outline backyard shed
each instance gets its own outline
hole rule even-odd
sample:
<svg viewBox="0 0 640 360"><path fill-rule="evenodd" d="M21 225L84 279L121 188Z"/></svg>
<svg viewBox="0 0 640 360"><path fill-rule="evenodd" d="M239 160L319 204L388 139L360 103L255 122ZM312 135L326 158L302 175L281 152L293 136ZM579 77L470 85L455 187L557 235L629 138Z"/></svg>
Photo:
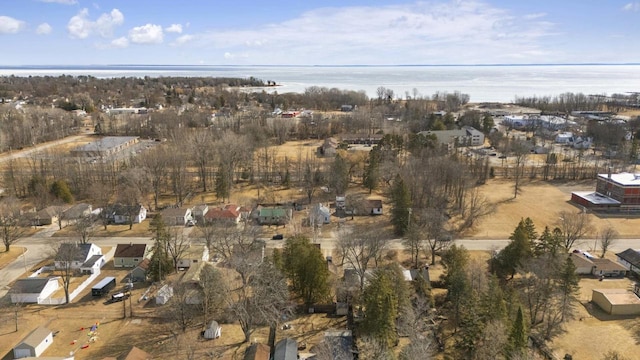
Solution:
<svg viewBox="0 0 640 360"><path fill-rule="evenodd" d="M14 358L17 359L31 357L38 357L53 343L53 336L52 331L42 326L35 329L30 333L16 346L13 349Z"/></svg>
<svg viewBox="0 0 640 360"><path fill-rule="evenodd" d="M159 291L157 292L155 300L156 304L161 305L163 305L167 303L173 295L173 288L167 284L165 284L165 285L161 287Z"/></svg>
<svg viewBox="0 0 640 360"><path fill-rule="evenodd" d="M216 339L220 337L221 335L221 328L217 322L218 321L211 321L209 325L203 334L205 339Z"/></svg>

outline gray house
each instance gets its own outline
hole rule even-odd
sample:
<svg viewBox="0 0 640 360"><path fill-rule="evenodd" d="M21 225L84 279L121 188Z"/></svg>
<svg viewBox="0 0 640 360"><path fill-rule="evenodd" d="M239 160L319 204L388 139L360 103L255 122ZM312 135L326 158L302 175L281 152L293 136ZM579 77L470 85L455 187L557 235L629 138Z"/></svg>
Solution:
<svg viewBox="0 0 640 360"><path fill-rule="evenodd" d="M20 343L13 348L13 355L15 359L31 357L38 357L53 343L53 336L52 331L44 327L40 326L27 335Z"/></svg>
<svg viewBox="0 0 640 360"><path fill-rule="evenodd" d="M151 260L146 258L140 262L131 272L130 274L130 278L132 281L136 281L143 282L147 280L147 273L149 269L150 261Z"/></svg>

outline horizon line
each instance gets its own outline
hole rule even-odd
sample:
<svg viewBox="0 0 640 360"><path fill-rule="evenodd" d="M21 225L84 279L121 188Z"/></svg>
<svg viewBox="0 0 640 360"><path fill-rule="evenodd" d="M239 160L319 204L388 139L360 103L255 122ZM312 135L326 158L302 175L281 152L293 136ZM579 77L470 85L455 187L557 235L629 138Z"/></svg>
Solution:
<svg viewBox="0 0 640 360"><path fill-rule="evenodd" d="M492 67L547 66L609 66L640 65L640 62L585 62L583 63L500 63L478 64L335 64L331 65L325 64L236 64L87 64L83 65L75 64L46 64L24 65L0 65L0 69L45 68L53 68L57 67L66 68L114 67L215 67Z"/></svg>

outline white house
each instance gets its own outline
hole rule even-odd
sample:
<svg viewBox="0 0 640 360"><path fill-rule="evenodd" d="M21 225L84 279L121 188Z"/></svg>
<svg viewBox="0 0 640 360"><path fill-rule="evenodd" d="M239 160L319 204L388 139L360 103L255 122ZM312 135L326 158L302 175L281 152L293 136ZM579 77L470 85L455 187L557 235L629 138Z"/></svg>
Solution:
<svg viewBox="0 0 640 360"><path fill-rule="evenodd" d="M59 287L59 277L52 277L50 278L26 278L17 280L10 291L12 303L40 303L45 299L52 295Z"/></svg>
<svg viewBox="0 0 640 360"><path fill-rule="evenodd" d="M310 219L315 225L326 224L330 223L331 216L331 212L329 208L319 203L312 208L310 212Z"/></svg>
<svg viewBox="0 0 640 360"><path fill-rule="evenodd" d="M62 243L59 248L58 252L55 259L55 269L62 269L66 267L67 262L71 262L70 266L73 269L79 269L84 273L94 273L96 268L99 270L105 262L105 261L101 248L94 244L84 244Z"/></svg>
<svg viewBox="0 0 640 360"><path fill-rule="evenodd" d="M162 211L162 218L165 224L169 226L185 226L189 220L193 220L192 215L192 210L189 208L169 208Z"/></svg>
<svg viewBox="0 0 640 360"><path fill-rule="evenodd" d="M32 357L38 357L53 343L53 336L52 331L44 327L40 326L27 335L20 343L13 348L14 359L18 359Z"/></svg>
<svg viewBox="0 0 640 360"><path fill-rule="evenodd" d="M199 262L205 262L209 260L209 251L206 245L190 245L182 254L178 260L177 265L178 268L188 268L195 264Z"/></svg>
<svg viewBox="0 0 640 360"><path fill-rule="evenodd" d="M155 299L155 303L158 305L163 305L167 303L173 295L173 289L170 285L166 284L165 285L161 287L159 291L157 293Z"/></svg>

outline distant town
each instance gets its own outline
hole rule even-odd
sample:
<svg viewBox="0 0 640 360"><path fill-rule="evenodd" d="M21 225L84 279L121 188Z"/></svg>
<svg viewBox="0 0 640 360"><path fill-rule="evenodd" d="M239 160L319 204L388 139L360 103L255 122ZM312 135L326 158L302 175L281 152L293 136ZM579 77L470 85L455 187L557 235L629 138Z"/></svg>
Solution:
<svg viewBox="0 0 640 360"><path fill-rule="evenodd" d="M632 359L636 353L640 307L640 148L640 96L636 93L600 96L575 93L515 99L514 103L474 103L465 93L401 94L380 86L372 99L363 92L311 87L302 93L278 93L277 80L194 77L97 78L90 76L0 77L0 307L0 354L5 359L227 359L264 360L317 359Z"/></svg>

